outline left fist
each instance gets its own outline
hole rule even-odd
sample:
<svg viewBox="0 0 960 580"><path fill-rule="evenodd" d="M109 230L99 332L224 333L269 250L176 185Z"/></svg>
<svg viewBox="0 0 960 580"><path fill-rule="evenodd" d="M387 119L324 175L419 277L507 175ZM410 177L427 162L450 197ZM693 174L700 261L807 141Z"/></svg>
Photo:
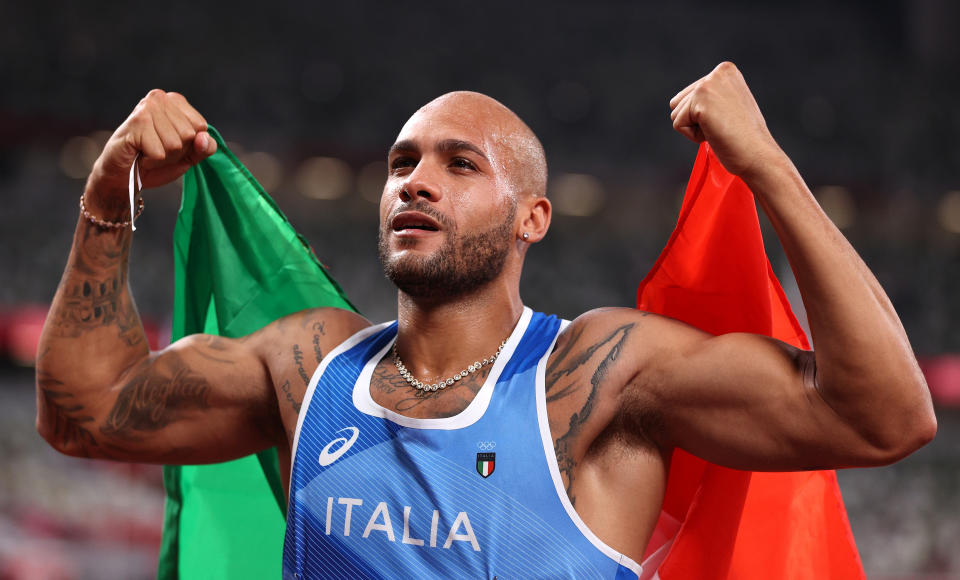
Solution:
<svg viewBox="0 0 960 580"><path fill-rule="evenodd" d="M721 162L728 171L741 177L760 168L768 161L783 154L770 133L758 106L741 73L733 63L723 62L707 75L686 87L670 100L671 116L675 130L697 143L708 142Z"/></svg>

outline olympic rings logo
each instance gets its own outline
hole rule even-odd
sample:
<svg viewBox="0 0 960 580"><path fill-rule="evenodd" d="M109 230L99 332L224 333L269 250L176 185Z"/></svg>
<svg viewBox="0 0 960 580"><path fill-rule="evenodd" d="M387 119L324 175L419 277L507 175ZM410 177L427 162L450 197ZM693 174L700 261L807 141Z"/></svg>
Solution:
<svg viewBox="0 0 960 580"><path fill-rule="evenodd" d="M482 451L492 451L496 446L496 441L478 441L477 448Z"/></svg>

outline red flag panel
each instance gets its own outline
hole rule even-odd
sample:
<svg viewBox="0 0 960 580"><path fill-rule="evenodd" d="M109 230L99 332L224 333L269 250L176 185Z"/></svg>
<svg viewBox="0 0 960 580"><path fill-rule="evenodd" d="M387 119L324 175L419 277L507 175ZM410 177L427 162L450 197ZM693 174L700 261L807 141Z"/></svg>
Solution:
<svg viewBox="0 0 960 580"><path fill-rule="evenodd" d="M833 471L782 473L755 473L719 467L679 450L674 453L661 518L646 553L645 576L655 567L663 580L704 579L764 579L865 578ZM808 340L792 312L765 253L753 194L740 179L726 171L705 143L698 153L676 227L659 259L638 288L637 308L675 318L714 334L749 332L771 336L800 348L809 348Z"/></svg>

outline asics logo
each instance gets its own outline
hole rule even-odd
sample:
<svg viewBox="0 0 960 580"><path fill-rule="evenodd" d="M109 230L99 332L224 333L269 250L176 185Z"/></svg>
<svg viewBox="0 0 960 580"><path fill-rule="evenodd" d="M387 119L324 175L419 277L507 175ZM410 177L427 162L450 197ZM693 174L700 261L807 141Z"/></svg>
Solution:
<svg viewBox="0 0 960 580"><path fill-rule="evenodd" d="M496 446L496 441L477 441L477 448L481 451L492 451Z"/></svg>
<svg viewBox="0 0 960 580"><path fill-rule="evenodd" d="M355 442L359 434L359 429L355 427L347 427L337 431L337 433L350 432L349 440L347 437L339 437L331 441L324 447L319 456L319 464L323 466L328 466L337 460L348 451Z"/></svg>

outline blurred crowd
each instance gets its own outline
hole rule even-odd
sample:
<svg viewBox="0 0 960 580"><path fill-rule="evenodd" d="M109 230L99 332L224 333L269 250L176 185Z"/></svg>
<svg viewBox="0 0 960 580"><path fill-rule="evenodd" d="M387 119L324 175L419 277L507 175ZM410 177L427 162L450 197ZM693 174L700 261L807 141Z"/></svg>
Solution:
<svg viewBox="0 0 960 580"><path fill-rule="evenodd" d="M376 263L376 205L385 172L385 152L404 120L419 106L447 90L472 89L491 94L518 112L539 135L547 150L556 215L551 234L529 254L521 291L529 305L570 318L591 307L633 304L635 289L670 235L696 147L670 129L669 97L725 59L740 65L776 138L796 163L826 210L871 266L892 298L916 350L927 358L960 354L960 176L960 43L955 34L960 6L951 0L752 3L544 2L435 7L427 3L347 2L289 6L238 1L226 9L208 3L174 0L145 12L121 3L40 2L0 4L0 228L4 251L0 253L0 320L49 304L66 258L85 176L108 136L147 91L156 87L182 92L221 133L307 239L360 310L374 321L393 317L396 298ZM0 452L5 462L0 488L0 578L151 577L163 508L157 469L91 464L55 456L34 435L30 373L9 362L0 367ZM890 468L840 474L865 564L873 577L930 577L959 573L960 515L956 411L944 408L938 441L906 463ZM178 184L148 193L131 260L131 279L138 305L163 342L172 302L171 234L178 205ZM789 268L772 236L767 251L790 292ZM20 569L30 563L50 567L39 572Z"/></svg>

